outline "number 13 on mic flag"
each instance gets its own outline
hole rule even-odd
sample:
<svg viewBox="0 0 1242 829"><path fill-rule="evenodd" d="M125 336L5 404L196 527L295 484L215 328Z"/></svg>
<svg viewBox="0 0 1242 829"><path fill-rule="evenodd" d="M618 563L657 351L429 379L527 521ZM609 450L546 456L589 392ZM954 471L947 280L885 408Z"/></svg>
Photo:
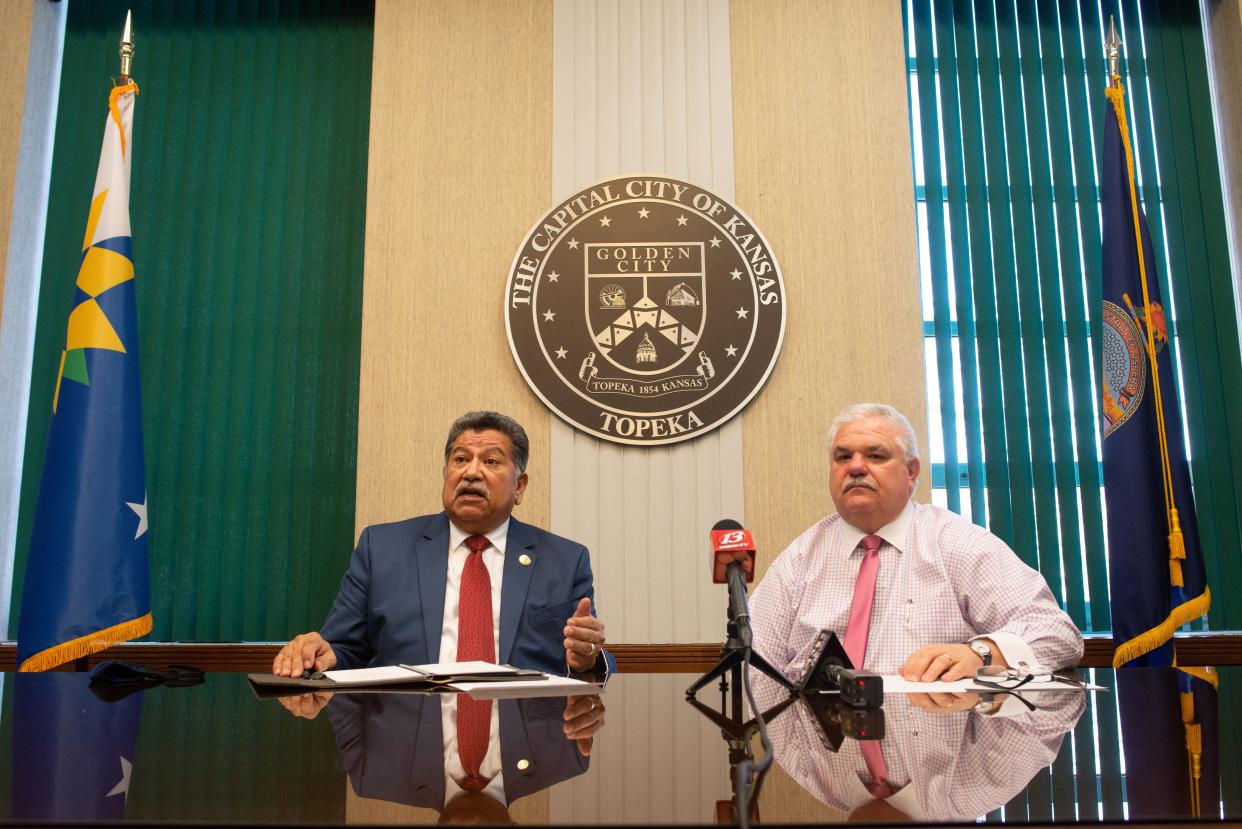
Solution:
<svg viewBox="0 0 1242 829"><path fill-rule="evenodd" d="M64 347L61 353L25 575L18 635L19 671L44 670L150 632L152 626L148 569L147 502L143 454L137 320L129 213L132 117L137 85L130 82L111 90L100 158Z"/></svg>

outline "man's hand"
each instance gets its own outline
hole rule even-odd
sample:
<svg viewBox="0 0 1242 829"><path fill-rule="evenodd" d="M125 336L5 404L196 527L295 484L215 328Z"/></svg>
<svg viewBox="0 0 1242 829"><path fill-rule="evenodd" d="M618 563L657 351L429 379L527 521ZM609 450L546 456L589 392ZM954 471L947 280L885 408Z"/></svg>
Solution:
<svg viewBox="0 0 1242 829"><path fill-rule="evenodd" d="M605 626L601 621L591 615L591 600L585 596L579 603L572 616L568 619L564 628L566 659L571 670L577 672L591 671L605 642Z"/></svg>
<svg viewBox="0 0 1242 829"><path fill-rule="evenodd" d="M605 708L599 695L569 697L564 715L564 732L566 737L577 742L578 750L582 756L590 756L593 735L604 725Z"/></svg>
<svg viewBox="0 0 1242 829"><path fill-rule="evenodd" d="M296 717L310 719L314 719L330 701L334 693L330 691L317 691L294 696L278 697L280 704Z"/></svg>
<svg viewBox="0 0 1242 829"><path fill-rule="evenodd" d="M900 670L900 674L904 680L925 682L940 681L952 681L964 678L973 678L978 668L982 666L982 658L966 644L932 644L921 647L910 656Z"/></svg>
<svg viewBox="0 0 1242 829"><path fill-rule="evenodd" d="M305 670L324 671L332 669L336 664L335 654L327 642L316 632L310 632L297 636L283 647L273 661L272 674L279 676L300 676Z"/></svg>
<svg viewBox="0 0 1242 829"><path fill-rule="evenodd" d="M917 708L934 713L949 713L972 710L979 701L980 697L977 693L952 693L931 692L927 693L911 693L906 695L910 703Z"/></svg>

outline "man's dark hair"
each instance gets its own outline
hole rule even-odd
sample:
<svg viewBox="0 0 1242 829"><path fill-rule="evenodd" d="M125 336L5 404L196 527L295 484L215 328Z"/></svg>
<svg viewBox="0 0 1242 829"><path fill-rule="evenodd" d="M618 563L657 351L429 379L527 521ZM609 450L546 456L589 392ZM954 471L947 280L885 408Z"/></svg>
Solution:
<svg viewBox="0 0 1242 829"><path fill-rule="evenodd" d="M510 439L513 449L513 460L519 474L524 473L529 456L529 440L523 427L511 417L494 411L473 411L465 414L455 420L450 429L444 451L444 459L447 464L454 442L461 434L467 431L495 430L504 434Z"/></svg>

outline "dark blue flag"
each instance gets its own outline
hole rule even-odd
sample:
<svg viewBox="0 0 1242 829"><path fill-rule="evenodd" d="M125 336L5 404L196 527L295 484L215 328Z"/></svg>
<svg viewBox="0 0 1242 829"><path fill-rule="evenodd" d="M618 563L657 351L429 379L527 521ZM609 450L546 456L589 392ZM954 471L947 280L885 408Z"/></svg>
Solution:
<svg viewBox="0 0 1242 829"><path fill-rule="evenodd" d="M52 405L53 412L39 487L25 576L18 635L18 662L21 671L44 670L149 632L152 626L148 577L147 501L143 455L137 321L129 217L130 139L136 84L113 88L73 302Z"/></svg>
<svg viewBox="0 0 1242 829"><path fill-rule="evenodd" d="M143 692L134 693L111 703L98 698L91 690L88 676L82 673L56 672L33 675L15 675L12 753L12 818L21 821L94 822L123 820L132 774L142 703Z"/></svg>
<svg viewBox="0 0 1242 829"><path fill-rule="evenodd" d="M1221 787L1219 752L1218 673L1211 667L1197 667L1172 670L1122 669L1117 671L1117 703L1119 708L1126 773L1126 795L1130 819L1169 820L1208 819L1219 818Z"/></svg>
<svg viewBox="0 0 1242 829"><path fill-rule="evenodd" d="M1103 464L1108 525L1109 575L1115 665L1169 665L1174 663L1172 636L1179 627L1207 613L1210 603L1196 521L1177 390L1171 363L1165 307L1161 299L1157 268L1137 190L1125 113L1123 88L1118 80L1107 90L1101 189L1103 265L1102 349L1103 380Z"/></svg>

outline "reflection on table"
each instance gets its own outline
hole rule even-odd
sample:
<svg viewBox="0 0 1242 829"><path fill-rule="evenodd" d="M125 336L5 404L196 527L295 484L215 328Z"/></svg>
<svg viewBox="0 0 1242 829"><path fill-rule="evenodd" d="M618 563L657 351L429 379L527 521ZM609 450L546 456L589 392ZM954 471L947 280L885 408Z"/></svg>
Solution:
<svg viewBox="0 0 1242 829"><path fill-rule="evenodd" d="M198 687L141 689L109 703L92 693L85 674L4 675L0 721L0 813L4 820L94 823L116 821L319 824L434 822L460 788L445 765L453 750L445 734L448 701L442 697L392 694L338 695L313 719L294 716L276 701L256 699L241 675L215 674ZM885 697L882 751L892 795L877 799L867 786L875 781L858 742L844 728L833 752L832 719L798 701L769 723L777 759L760 792L759 812L765 823L813 823L880 815L918 819L1008 822L1159 819L1242 815L1238 684L1242 670L1227 667L1216 674L1154 669L1086 672L1106 692L1031 695L1036 711L1008 704L995 715L962 710L939 713L897 694ZM729 748L719 727L685 701L690 674L618 674L604 688L607 724L595 734L586 757L565 733L565 699L497 702L495 802L518 822L540 824L704 824L716 820L717 803L730 797ZM719 702L720 693L714 685L699 692L700 702Z"/></svg>
<svg viewBox="0 0 1242 829"><path fill-rule="evenodd" d="M872 728L873 740L844 739L834 752L824 735L840 712L805 699L769 726L776 761L796 782L820 800L854 819L929 822L973 820L1005 804L1057 757L1063 740L1086 708L1086 694L1074 691L1026 695L1034 709L1008 702L993 716L969 710L940 712L933 707L921 707L903 694L889 694L884 701L882 728ZM864 755L864 747L876 747L882 757L878 762Z"/></svg>
<svg viewBox="0 0 1242 829"><path fill-rule="evenodd" d="M493 731L483 766L486 785L477 790L468 785L460 762L453 762L458 750L456 734L457 699L448 694L337 694L326 707L353 790L359 796L437 810L444 822L511 822L508 807L512 802L587 771L589 759L565 732L566 712L573 703L584 701L553 698L495 701Z"/></svg>

